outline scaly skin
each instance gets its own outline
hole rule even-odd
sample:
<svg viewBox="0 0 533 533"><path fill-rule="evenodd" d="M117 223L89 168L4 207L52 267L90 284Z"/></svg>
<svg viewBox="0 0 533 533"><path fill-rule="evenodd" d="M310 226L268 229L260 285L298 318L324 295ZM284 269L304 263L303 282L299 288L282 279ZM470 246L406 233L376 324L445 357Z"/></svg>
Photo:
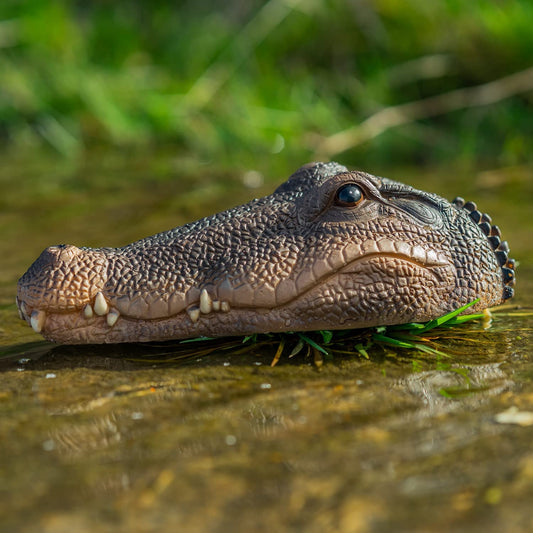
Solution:
<svg viewBox="0 0 533 533"><path fill-rule="evenodd" d="M452 204L434 194L422 192L397 182L360 172L351 172L336 163L315 163L301 168L272 195L117 249L108 248L92 249L61 245L46 249L19 281L17 300L21 316L48 340L67 344L131 342L297 330L355 328L430 320L479 298L471 313L495 305L512 296L515 262L507 259L508 245L500 240L499 229L471 203L458 198Z"/></svg>

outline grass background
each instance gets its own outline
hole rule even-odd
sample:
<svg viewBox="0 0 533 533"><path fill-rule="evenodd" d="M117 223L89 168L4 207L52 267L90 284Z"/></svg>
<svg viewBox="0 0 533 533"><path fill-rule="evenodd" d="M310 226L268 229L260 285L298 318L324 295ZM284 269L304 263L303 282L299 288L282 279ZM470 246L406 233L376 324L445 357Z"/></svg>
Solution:
<svg viewBox="0 0 533 533"><path fill-rule="evenodd" d="M102 146L127 151L165 147L207 163L218 163L228 168L295 167L322 154L320 148L325 139L360 124L380 110L465 88L483 85L533 66L533 2L527 0L273 0L262 2L254 0L136 1L1 0L0 11L0 138L5 150L30 151L46 147L66 157L78 157ZM433 165L448 162L493 166L528 165L533 160L533 90L523 91L487 105L468 105L458 110L412 120L341 150L324 154L350 165L369 168L378 163Z"/></svg>

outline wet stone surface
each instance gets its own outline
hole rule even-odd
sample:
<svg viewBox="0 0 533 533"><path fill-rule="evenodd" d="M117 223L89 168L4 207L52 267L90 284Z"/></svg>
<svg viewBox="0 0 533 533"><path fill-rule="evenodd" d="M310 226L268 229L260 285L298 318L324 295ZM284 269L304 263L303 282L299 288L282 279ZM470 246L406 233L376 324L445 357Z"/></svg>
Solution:
<svg viewBox="0 0 533 533"><path fill-rule="evenodd" d="M449 358L376 349L368 361L355 355L338 357L318 368L301 356L269 367L275 348L239 354L224 350L199 359L172 360L172 346L60 347L44 342L18 319L14 302L16 279L43 247L56 242L114 245L184 222L175 215L177 205L189 220L213 211L209 194L203 212L195 212L179 189L190 190L193 178L176 183L160 181L149 196L142 178L117 215L103 199L110 182L120 189L120 179L102 184L97 181L81 196L69 181L58 183L54 193L22 187L23 198L1 214L0 226L7 238L1 242L0 295L0 523L4 531L151 531L156 529L191 531L528 531L533 529L533 370L531 296L533 285L532 253L525 229L530 184L518 181L501 193L472 180L465 191L465 178L453 183L429 182L428 176L414 176L412 184L450 196L471 194L505 229L514 255L519 261L517 294L511 315L500 312L489 330L470 325L472 343L450 339ZM64 206L46 214L42 232L28 221L29 212L44 202ZM99 201L98 221L120 217L115 236L100 227L84 230ZM219 209L257 194L243 189L241 198L235 199L236 184L229 183L221 194ZM145 218L132 228L129 211L143 212ZM3 177L8 196L21 184ZM219 182L199 182L197 186L219 190ZM74 205L59 200L65 194Z"/></svg>

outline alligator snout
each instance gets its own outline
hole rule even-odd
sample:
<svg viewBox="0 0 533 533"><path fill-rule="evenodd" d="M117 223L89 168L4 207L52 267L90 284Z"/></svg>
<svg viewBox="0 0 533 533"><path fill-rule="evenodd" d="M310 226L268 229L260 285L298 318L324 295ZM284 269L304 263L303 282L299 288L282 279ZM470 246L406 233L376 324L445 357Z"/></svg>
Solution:
<svg viewBox="0 0 533 533"><path fill-rule="evenodd" d="M71 262L82 254L82 250L76 246L61 244L46 248L34 262L22 278L21 281L28 280L33 282L28 285L35 285L34 281L38 278L47 278L55 272L62 271L69 268Z"/></svg>
<svg viewBox="0 0 533 533"><path fill-rule="evenodd" d="M18 282L17 302L21 315L37 330L41 330L45 320L46 313L63 313L81 309L94 298L104 285L106 278L107 259L102 251L82 249L72 245L60 245L48 247L44 250Z"/></svg>

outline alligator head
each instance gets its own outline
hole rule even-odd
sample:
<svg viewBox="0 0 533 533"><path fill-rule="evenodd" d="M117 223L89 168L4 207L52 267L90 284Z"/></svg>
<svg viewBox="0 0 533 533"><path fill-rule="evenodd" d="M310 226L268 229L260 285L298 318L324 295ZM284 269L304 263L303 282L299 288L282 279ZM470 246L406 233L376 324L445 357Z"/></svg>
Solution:
<svg viewBox="0 0 533 533"><path fill-rule="evenodd" d="M473 203L458 198L451 203L434 194L423 192L398 182L347 169L335 163L314 163L301 168L271 195L117 249L108 248L92 249L63 245L47 248L19 281L17 301L21 316L47 339L65 344L145 341L295 330L355 328L430 320L479 298L479 302L468 310L474 312L500 303L513 295L514 261L508 258L508 247L488 215L481 214Z"/></svg>

